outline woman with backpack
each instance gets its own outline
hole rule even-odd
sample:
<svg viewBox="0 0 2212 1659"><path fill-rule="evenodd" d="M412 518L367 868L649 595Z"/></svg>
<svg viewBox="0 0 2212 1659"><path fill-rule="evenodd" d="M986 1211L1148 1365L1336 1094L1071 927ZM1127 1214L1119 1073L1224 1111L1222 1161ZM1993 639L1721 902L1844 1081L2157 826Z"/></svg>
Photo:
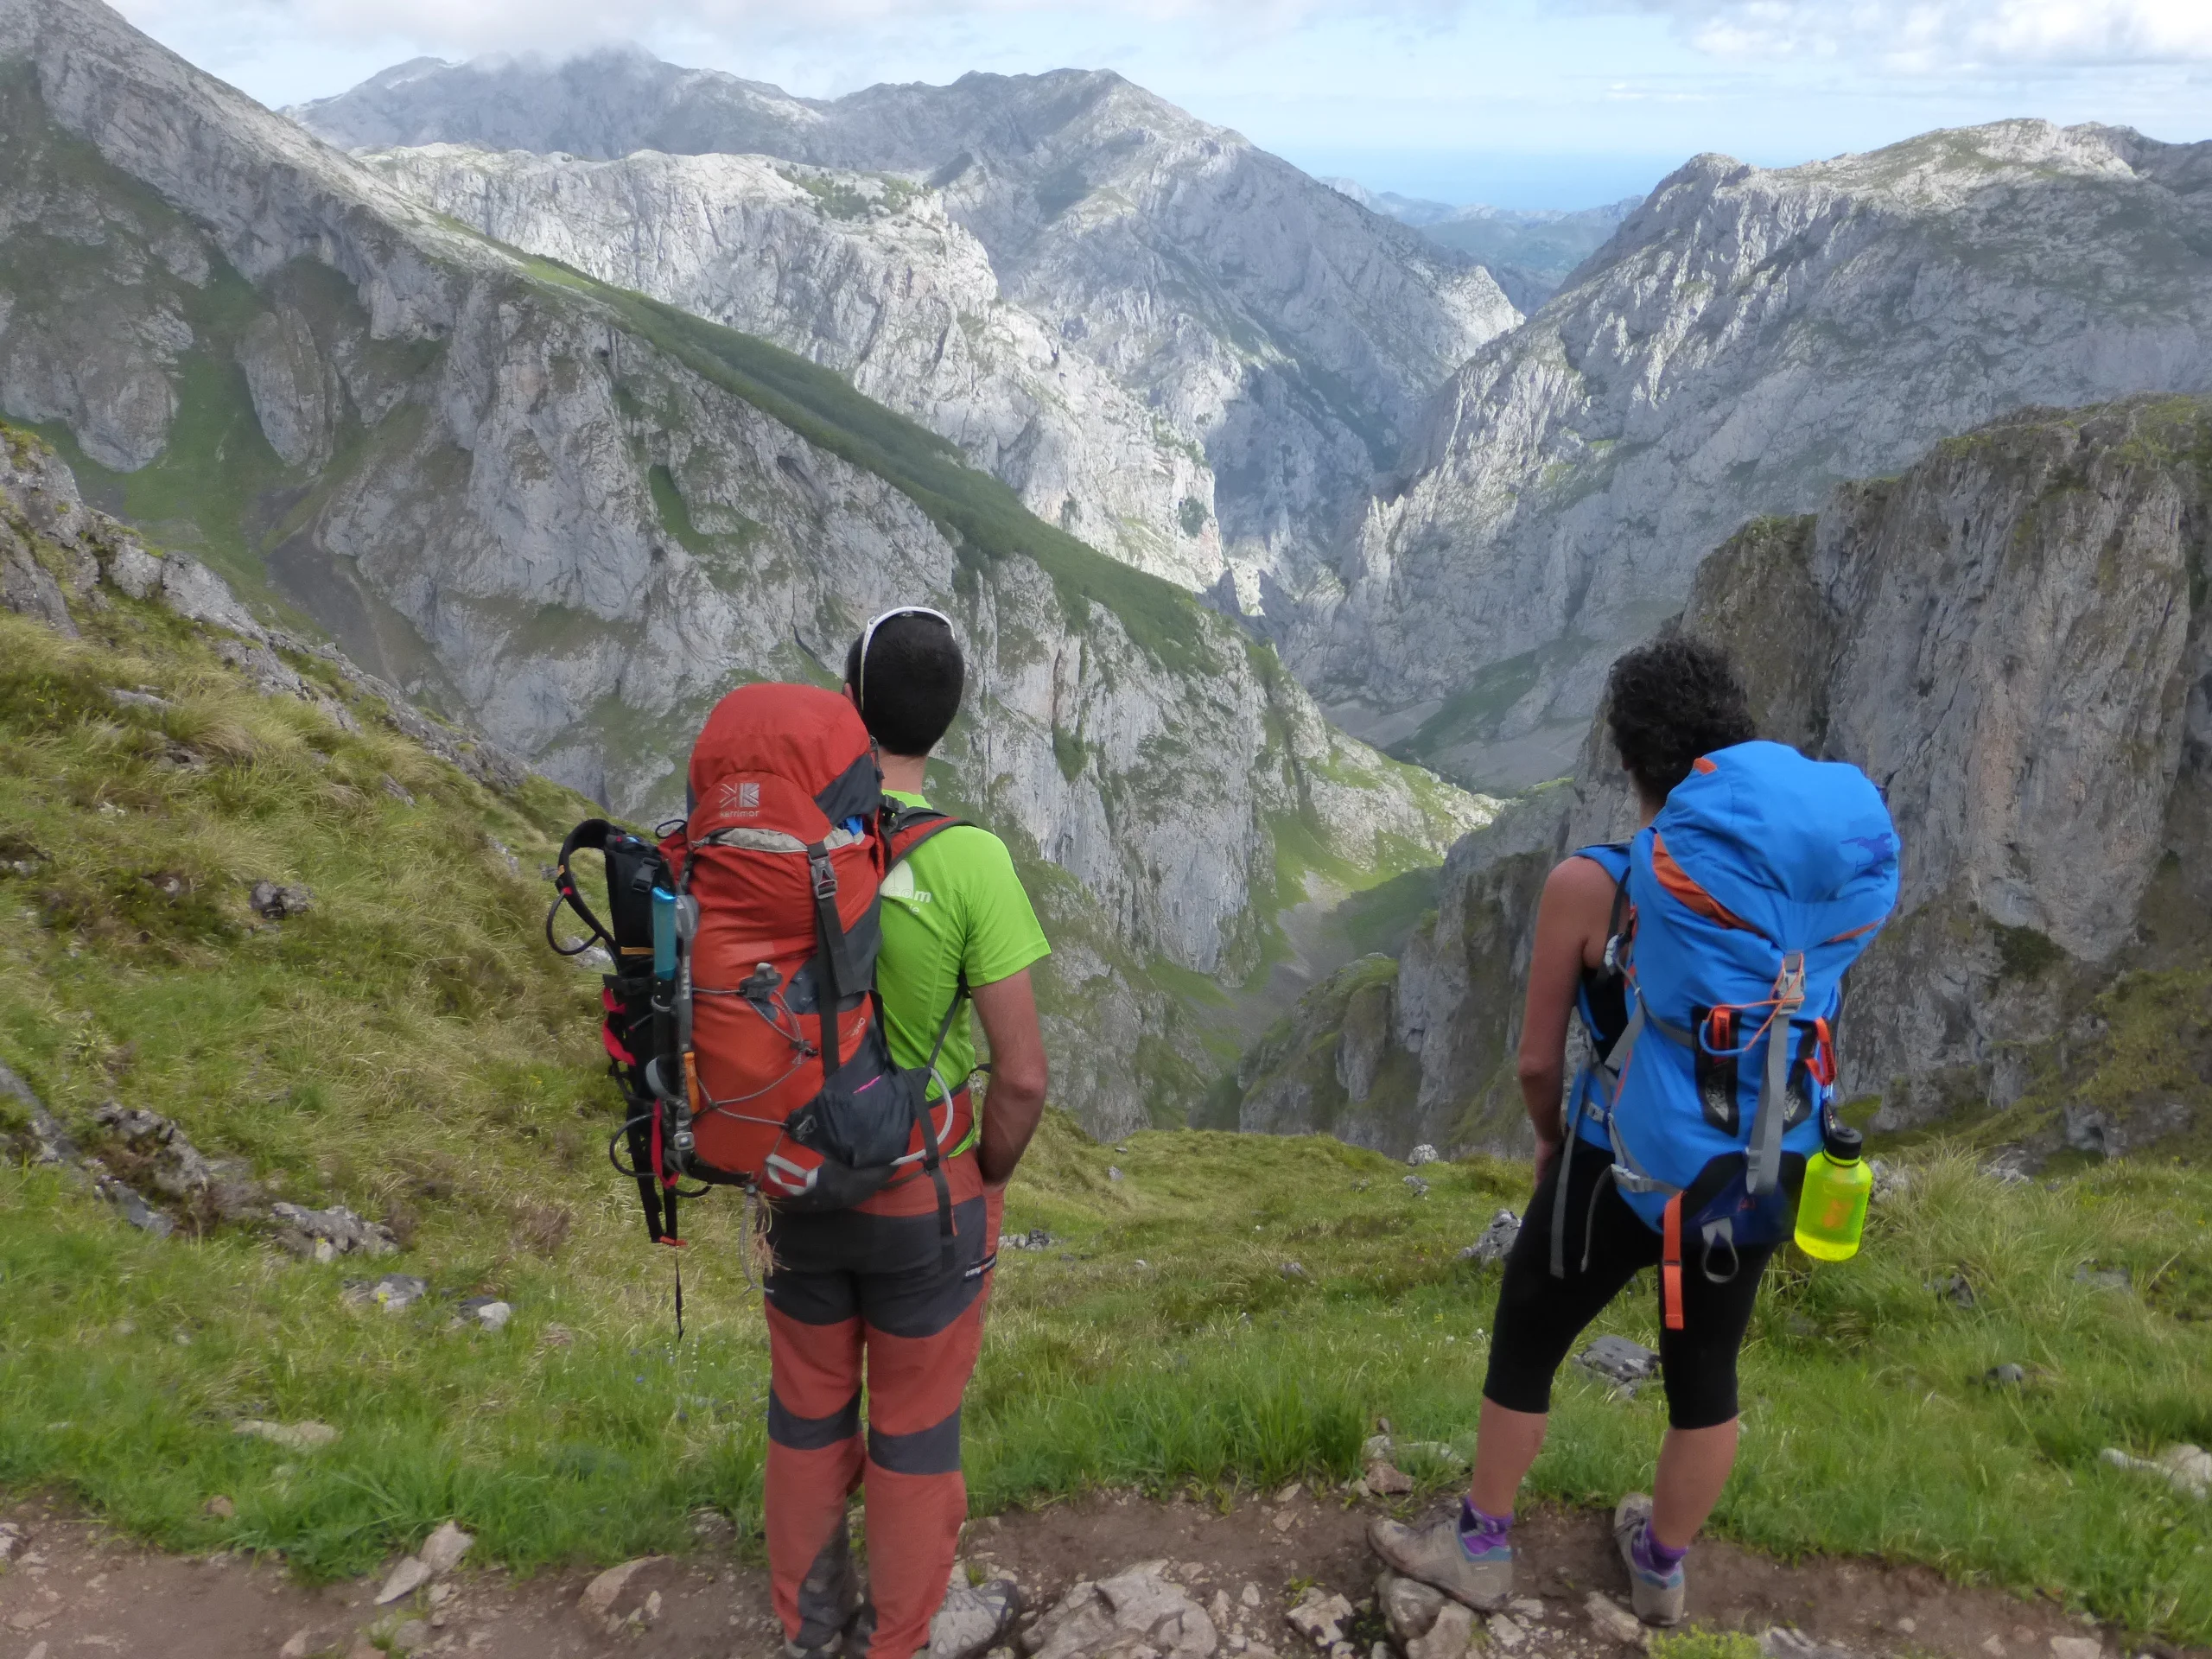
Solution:
<svg viewBox="0 0 2212 1659"><path fill-rule="evenodd" d="M1841 976L1896 902L1896 840L1878 791L1854 767L1809 760L1782 745L1758 742L1744 688L1723 651L1670 635L1620 657L1607 681L1607 724L1640 809L1636 842L1577 852L1550 873L1539 908L1516 1072L1536 1139L1537 1188L1503 1273L1470 1491L1458 1513L1419 1529L1378 1518L1370 1541L1392 1568L1485 1611L1512 1595L1514 1503L1545 1439L1553 1376L1583 1331L1642 1268L1660 1268L1663 1313L1659 1356L1670 1417L1651 1495L1624 1497L1613 1526L1641 1620L1671 1625L1685 1613L1684 1557L1730 1476L1738 1437L1737 1363L1762 1275L1795 1204L1785 1187L1831 1119L1834 1020ZM1570 1015L1580 1010L1596 1058L1569 1095L1563 1089Z"/></svg>

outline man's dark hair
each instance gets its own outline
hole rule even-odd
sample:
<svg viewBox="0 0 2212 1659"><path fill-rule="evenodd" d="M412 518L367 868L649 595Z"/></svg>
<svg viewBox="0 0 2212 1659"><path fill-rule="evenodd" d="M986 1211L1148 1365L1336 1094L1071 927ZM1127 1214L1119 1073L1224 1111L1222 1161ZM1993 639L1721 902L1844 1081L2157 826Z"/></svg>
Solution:
<svg viewBox="0 0 2212 1659"><path fill-rule="evenodd" d="M1757 737L1745 689L1725 650L1681 635L1669 635L1626 652L1611 664L1606 690L1608 725L1624 765L1649 800L1662 801L1688 775L1696 759Z"/></svg>
<svg viewBox="0 0 2212 1659"><path fill-rule="evenodd" d="M964 685L964 663L950 627L935 617L905 613L881 624L869 640L863 677L861 638L852 641L846 660L845 680L859 698L859 709L865 726L884 752L906 756L925 756L940 741L959 710Z"/></svg>

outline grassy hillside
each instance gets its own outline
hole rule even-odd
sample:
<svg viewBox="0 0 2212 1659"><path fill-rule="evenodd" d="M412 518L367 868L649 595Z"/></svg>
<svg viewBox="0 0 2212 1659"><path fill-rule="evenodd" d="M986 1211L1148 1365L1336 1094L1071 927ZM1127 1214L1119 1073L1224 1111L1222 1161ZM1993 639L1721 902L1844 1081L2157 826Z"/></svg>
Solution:
<svg viewBox="0 0 2212 1659"><path fill-rule="evenodd" d="M594 1040L594 981L543 949L537 868L579 804L540 784L493 794L404 738L318 658L296 658L321 700L262 696L205 633L116 596L74 642L0 613L0 1054L92 1149L127 1167L93 1115L108 1100L168 1116L209 1156L240 1160L272 1199L349 1205L404 1241L396 1257L296 1260L254 1226L192 1215L167 1239L132 1229L79 1177L26 1162L25 1113L0 1103L14 1152L0 1167L0 1487L60 1489L162 1544L275 1550L310 1576L359 1572L453 1514L480 1532L483 1555L524 1567L683 1548L701 1505L756 1526L766 1363L760 1304L740 1265L738 1206L724 1197L694 1211L685 1338L673 1339L671 1258L651 1249L600 1148L613 1123ZM2097 1457L2212 1439L2212 1179L2189 1166L2115 1161L2050 1185L2001 1186L1938 1145L1916 1153L1911 1186L1879 1207L1865 1255L1840 1269L1786 1262L1762 1304L1746 1359L1747 1449L1718 1526L1770 1549L1873 1552L2055 1595L2170 1637L2212 1637L2212 1513ZM1526 1169L1483 1161L1425 1168L1425 1195L1390 1161L1330 1142L1173 1131L1100 1147L1056 1116L1010 1196L1010 1225L1051 1230L1052 1249L1007 1253L968 1423L974 1502L988 1510L1097 1485L1212 1490L1349 1478L1376 1414L1408 1436L1464 1443L1479 1389L1496 1273L1456 1255L1526 1185ZM1570 1370L1538 1488L1593 1503L1645 1482L1664 1416L1656 1391L1624 1402ZM389 1270L427 1279L429 1296L397 1313L347 1301L346 1286ZM234 1433L241 1419L330 1424L335 1441L302 1452ZM308 887L313 908L272 923L245 902L257 880ZM515 1311L498 1333L461 1320L461 1299L496 1294ZM1655 1338L1648 1298L1618 1308L1605 1327ZM2027 1368L2022 1388L1982 1380L2005 1363ZM2079 1276L2084 1268L2128 1274L2124 1289Z"/></svg>

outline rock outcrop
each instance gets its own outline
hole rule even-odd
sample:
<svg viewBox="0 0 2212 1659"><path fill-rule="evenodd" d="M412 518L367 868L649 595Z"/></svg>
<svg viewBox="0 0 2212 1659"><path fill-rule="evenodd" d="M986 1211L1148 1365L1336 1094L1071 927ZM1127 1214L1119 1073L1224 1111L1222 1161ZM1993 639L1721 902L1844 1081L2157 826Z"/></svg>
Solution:
<svg viewBox="0 0 2212 1659"><path fill-rule="evenodd" d="M1482 813L1478 804L1335 734L1268 653L1173 587L1131 571L1027 515L1005 489L832 374L767 344L498 248L143 38L95 0L0 0L0 207L11 227L0 267L0 410L42 422L96 499L155 525L171 545L315 615L357 662L561 781L640 816L677 799L679 761L707 708L742 676L835 681L846 641L876 609L921 599L953 613L970 652L973 700L952 741L942 795L999 828L1027 861L1065 952L1053 970L1065 1102L1106 1134L1143 1122L1161 1098L1188 1098L1206 1063L1172 999L1144 981L1149 960L1234 980L1257 961L1285 845L1311 845L1367 868L1430 857ZM12 556L6 582L36 582Z"/></svg>
<svg viewBox="0 0 2212 1659"><path fill-rule="evenodd" d="M1669 178L1535 319L1476 354L1438 397L1405 480L1374 502L1344 570L1345 598L1327 626L1300 632L1286 648L1294 669L1362 734L1430 758L1462 779L1512 787L1567 772L1612 651L1680 607L1703 555L1749 517L1813 510L1840 480L1895 472L1934 442L2031 404L2062 406L2212 384L2212 145L2163 145L2124 130L2018 121L1926 136L1876 153L1772 172L1701 156Z"/></svg>
<svg viewBox="0 0 2212 1659"><path fill-rule="evenodd" d="M945 212L987 250L1004 300L1033 314L1155 412L1173 436L1199 442L1214 476L1221 542L1243 608L1280 613L1316 584L1332 590L1329 560L1373 473L1394 464L1429 394L1479 346L1519 318L1483 267L1363 208L1231 132L1208 125L1109 73L1065 71L1029 78L969 74L950 86L881 86L824 103L716 73L681 69L633 53L607 53L556 66L512 60L399 66L346 94L292 111L307 126L348 149L449 143L611 159L645 150L760 155L822 168L893 174L941 192Z"/></svg>
<svg viewBox="0 0 2212 1659"><path fill-rule="evenodd" d="M2116 987L2150 987L2162 1052L2201 1053L2205 1020L2194 992L2158 993L2159 975L2198 968L2212 905L2205 852L2212 839L2212 404L2166 397L2071 411L2030 410L1940 445L1897 478L1841 486L1814 517L1755 521L1703 563L1678 626L1735 652L1764 734L1861 766L1885 789L1905 848L1900 910L1853 976L1840 1037L1842 1096L1878 1129L1906 1128L2011 1106L2066 1080L2068 1065L2114 1039ZM1576 847L1625 835L1634 825L1631 802L1599 723L1590 727L1573 779L1517 806L1453 849L1439 909L1394 965L1362 963L1307 995L1298 1016L1245 1063L1245 1116L1258 1128L1320 1127L1401 1152L1419 1139L1512 1151L1528 1144L1512 1065L1536 902L1551 864ZM2164 1068L2134 1078L2147 1132L2187 1128L2203 1085ZM1341 1070L1323 1061L1358 1051L1378 986L1389 997L1388 1052ZM1385 1080L1357 1097L1348 1076Z"/></svg>

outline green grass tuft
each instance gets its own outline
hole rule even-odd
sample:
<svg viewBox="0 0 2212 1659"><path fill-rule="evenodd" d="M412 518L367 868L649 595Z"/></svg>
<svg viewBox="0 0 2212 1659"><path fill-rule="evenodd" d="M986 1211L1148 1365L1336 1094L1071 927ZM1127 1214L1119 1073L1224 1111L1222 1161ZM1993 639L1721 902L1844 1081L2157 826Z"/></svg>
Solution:
<svg viewBox="0 0 2212 1659"><path fill-rule="evenodd" d="M1714 1631L1694 1628L1679 1631L1653 1631L1647 1651L1654 1659L1763 1659L1763 1650L1756 1638L1738 1631Z"/></svg>

